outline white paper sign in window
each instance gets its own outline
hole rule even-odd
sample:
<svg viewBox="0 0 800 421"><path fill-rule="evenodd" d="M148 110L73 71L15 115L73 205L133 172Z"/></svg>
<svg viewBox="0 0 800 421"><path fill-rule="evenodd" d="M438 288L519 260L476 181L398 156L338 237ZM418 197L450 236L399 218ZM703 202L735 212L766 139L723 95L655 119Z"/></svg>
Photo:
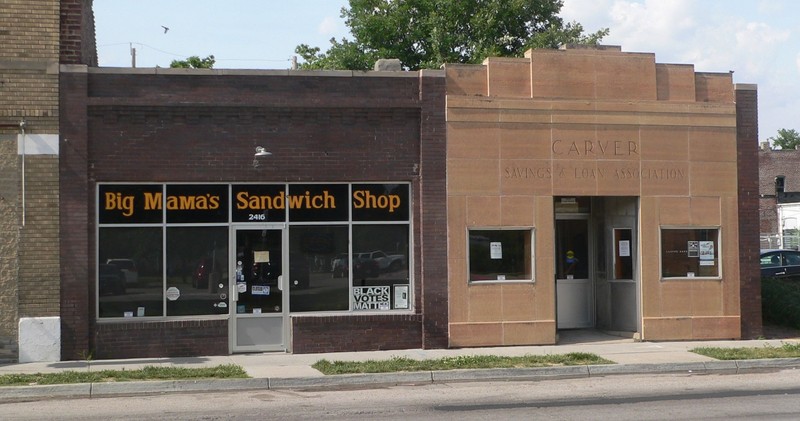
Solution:
<svg viewBox="0 0 800 421"><path fill-rule="evenodd" d="M490 245L490 255L491 259L502 259L502 243L500 242L491 242Z"/></svg>

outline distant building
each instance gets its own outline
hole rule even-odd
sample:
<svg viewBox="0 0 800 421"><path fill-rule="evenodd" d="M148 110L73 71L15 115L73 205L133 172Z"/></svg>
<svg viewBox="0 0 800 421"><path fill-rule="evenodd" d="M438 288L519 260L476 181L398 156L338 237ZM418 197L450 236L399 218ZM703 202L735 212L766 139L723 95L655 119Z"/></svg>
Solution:
<svg viewBox="0 0 800 421"><path fill-rule="evenodd" d="M792 248L797 249L800 245L800 150L792 150L772 149L768 142L762 142L759 152L759 212L762 249L775 248Z"/></svg>

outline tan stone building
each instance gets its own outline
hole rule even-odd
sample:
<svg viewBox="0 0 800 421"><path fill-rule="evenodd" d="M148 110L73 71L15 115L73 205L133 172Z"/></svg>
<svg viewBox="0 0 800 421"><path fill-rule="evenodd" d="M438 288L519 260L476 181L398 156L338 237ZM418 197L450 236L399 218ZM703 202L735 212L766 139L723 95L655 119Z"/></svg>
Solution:
<svg viewBox="0 0 800 421"><path fill-rule="evenodd" d="M757 166L755 85L732 84L732 74L696 73L691 65L656 64L654 54L624 53L612 46L598 49L532 50L522 59L491 58L482 65L447 65L447 165L450 346L556 344L559 329L596 328L646 340L741 338L760 330L758 256L757 187L754 176Z"/></svg>

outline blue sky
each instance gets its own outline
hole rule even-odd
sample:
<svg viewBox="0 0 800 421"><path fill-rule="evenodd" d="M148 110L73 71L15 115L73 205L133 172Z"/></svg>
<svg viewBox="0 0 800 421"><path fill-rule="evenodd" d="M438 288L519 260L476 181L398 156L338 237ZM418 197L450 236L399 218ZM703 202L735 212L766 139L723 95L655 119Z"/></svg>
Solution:
<svg viewBox="0 0 800 421"><path fill-rule="evenodd" d="M622 46L622 51L655 53L658 63L693 63L697 72L726 72L734 70L734 83L756 83L759 90L759 140L774 136L780 128L800 129L800 27L800 2L789 0L565 0L561 15L567 21L579 21L588 32L608 26L610 34L602 43ZM99 65L106 67L131 67L131 47L135 48L137 67L168 67L171 61L194 55L204 57L213 54L217 59L216 68L288 69L296 45L304 43L327 50L330 38L348 36L348 30L340 16L340 9L348 4L346 0L306 0L288 1L258 0L94 0ZM165 34L162 24L170 29Z"/></svg>

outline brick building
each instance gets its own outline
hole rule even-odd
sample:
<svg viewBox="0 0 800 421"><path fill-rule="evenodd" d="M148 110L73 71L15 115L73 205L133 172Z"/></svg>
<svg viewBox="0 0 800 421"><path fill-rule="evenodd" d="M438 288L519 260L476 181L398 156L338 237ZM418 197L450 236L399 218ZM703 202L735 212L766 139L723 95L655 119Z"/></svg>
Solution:
<svg viewBox="0 0 800 421"><path fill-rule="evenodd" d="M27 87L6 82L31 104L3 104L3 133L18 144L16 160L3 153L3 260L0 264L2 335L22 340L28 328L40 349L56 347L61 359L184 356L264 351L311 352L557 343L560 329L593 328L646 340L758 337L761 327L758 261L757 102L755 85L733 84L731 74L697 73L692 66L656 63L654 54L624 53L618 48L531 51L522 59L489 58L483 65L447 65L444 70L413 72L338 72L97 68L91 31L91 1L50 2L45 15L58 24L49 55L29 63L29 51L2 63L10 80L34 73L38 79Z"/></svg>
<svg viewBox="0 0 800 421"><path fill-rule="evenodd" d="M58 170L59 92L59 63L97 65L94 49L94 31L90 0L11 0L5 2L0 13L0 31L4 37L0 48L0 183L0 327L0 359L58 359L58 336L60 310ZM44 336L51 338L39 343Z"/></svg>
<svg viewBox="0 0 800 421"><path fill-rule="evenodd" d="M792 150L772 149L768 142L763 142L759 151L759 211L761 242L761 249L786 248L797 248L800 244L799 232L800 226L800 180L797 169L800 162L800 150Z"/></svg>

